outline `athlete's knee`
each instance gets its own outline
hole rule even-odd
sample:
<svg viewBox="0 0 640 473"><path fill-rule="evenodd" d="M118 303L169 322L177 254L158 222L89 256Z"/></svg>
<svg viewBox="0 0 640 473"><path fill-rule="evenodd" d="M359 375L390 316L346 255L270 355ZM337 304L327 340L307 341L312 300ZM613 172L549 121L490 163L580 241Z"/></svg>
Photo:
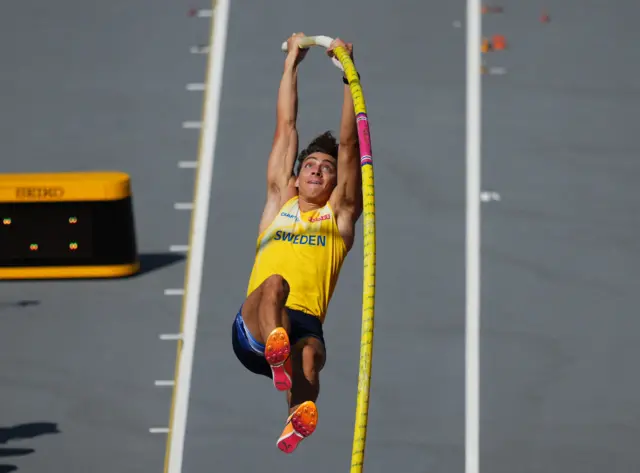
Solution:
<svg viewBox="0 0 640 473"><path fill-rule="evenodd" d="M262 297L272 298L272 299L281 301L285 301L288 297L290 291L290 287L288 283L285 278L278 274L275 274L268 277L262 284Z"/></svg>
<svg viewBox="0 0 640 473"><path fill-rule="evenodd" d="M324 348L318 340L311 338L303 347L301 352L302 370L305 377L309 380L315 380L322 369L325 361L325 353Z"/></svg>

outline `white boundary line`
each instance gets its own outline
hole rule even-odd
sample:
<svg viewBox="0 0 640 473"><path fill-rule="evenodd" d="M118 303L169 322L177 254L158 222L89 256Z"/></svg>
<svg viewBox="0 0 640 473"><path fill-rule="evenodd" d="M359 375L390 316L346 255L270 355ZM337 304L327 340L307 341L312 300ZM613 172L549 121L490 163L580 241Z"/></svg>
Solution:
<svg viewBox="0 0 640 473"><path fill-rule="evenodd" d="M174 380L156 380L154 383L155 386L159 387L174 386L175 382Z"/></svg>
<svg viewBox="0 0 640 473"><path fill-rule="evenodd" d="M193 54L208 54L210 50L209 46L207 45L203 45L201 46L191 46L190 49L190 53Z"/></svg>
<svg viewBox="0 0 640 473"><path fill-rule="evenodd" d="M169 433L169 428L163 427L156 427L154 428L150 428L149 431L150 433L155 434L164 434Z"/></svg>
<svg viewBox="0 0 640 473"><path fill-rule="evenodd" d="M171 245L169 249L170 252L180 252L178 253L188 252L189 250L189 246L187 245Z"/></svg>
<svg viewBox="0 0 640 473"><path fill-rule="evenodd" d="M185 87L187 91L204 91L205 89L205 84L203 83L190 83L185 86Z"/></svg>
<svg viewBox="0 0 640 473"><path fill-rule="evenodd" d="M185 291L181 288L170 288L164 290L164 295L171 296L180 296L184 295Z"/></svg>
<svg viewBox="0 0 640 473"><path fill-rule="evenodd" d="M200 147L199 168L197 175L195 204L192 220L191 240L188 267L185 286L186 290L183 320L183 342L179 357L173 409L167 473L181 473L182 467L184 446L196 335L203 268L210 195L216 145L226 46L229 10L229 0L216 0L214 23L212 27L206 86L207 90Z"/></svg>
<svg viewBox="0 0 640 473"><path fill-rule="evenodd" d="M190 169L197 168L197 162L195 161L181 161L178 163L178 167L181 168L186 169Z"/></svg>
<svg viewBox="0 0 640 473"><path fill-rule="evenodd" d="M480 0L467 0L467 24L466 60L467 64L466 91L466 305L466 332L465 347L466 351L465 416L465 473L479 473L479 365L480 291L480 219L481 139L481 38L482 31Z"/></svg>
<svg viewBox="0 0 640 473"><path fill-rule="evenodd" d="M200 9L202 10L198 10L196 16L199 18L207 18L213 16L214 12L213 9Z"/></svg>
<svg viewBox="0 0 640 473"><path fill-rule="evenodd" d="M183 338L183 334L179 333L175 333L177 334L160 334L159 336L160 340L167 341L167 340L171 341L176 340L182 340Z"/></svg>

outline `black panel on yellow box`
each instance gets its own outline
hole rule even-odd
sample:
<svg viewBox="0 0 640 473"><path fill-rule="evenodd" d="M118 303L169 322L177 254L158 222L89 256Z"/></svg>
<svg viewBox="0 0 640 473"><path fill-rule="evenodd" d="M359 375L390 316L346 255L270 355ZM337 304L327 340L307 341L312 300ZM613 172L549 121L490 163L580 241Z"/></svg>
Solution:
<svg viewBox="0 0 640 473"><path fill-rule="evenodd" d="M119 172L81 172L77 173L31 174L10 174L0 175L0 279L38 279L122 277L136 273L139 269L130 180L129 175Z"/></svg>

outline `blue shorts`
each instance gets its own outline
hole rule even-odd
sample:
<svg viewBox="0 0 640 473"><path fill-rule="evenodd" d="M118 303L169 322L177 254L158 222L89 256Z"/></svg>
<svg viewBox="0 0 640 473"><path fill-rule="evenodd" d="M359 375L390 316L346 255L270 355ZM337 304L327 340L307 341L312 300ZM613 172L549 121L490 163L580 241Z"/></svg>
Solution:
<svg viewBox="0 0 640 473"><path fill-rule="evenodd" d="M249 332L245 327L240 308L234 320L232 327L232 344L235 355L245 368L254 373L266 376L272 379L272 374L270 366L264 357L264 345L258 342ZM314 337L321 341L324 347L325 344L322 324L318 318L297 310L286 308L289 317L290 325L290 331L289 335L291 346L295 345L298 341L308 337Z"/></svg>

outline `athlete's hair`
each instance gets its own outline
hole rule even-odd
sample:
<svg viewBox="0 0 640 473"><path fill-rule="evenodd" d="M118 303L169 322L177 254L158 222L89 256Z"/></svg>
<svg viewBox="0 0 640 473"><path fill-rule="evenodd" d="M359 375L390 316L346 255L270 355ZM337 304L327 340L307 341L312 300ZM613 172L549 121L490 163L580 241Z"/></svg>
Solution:
<svg viewBox="0 0 640 473"><path fill-rule="evenodd" d="M294 171L295 176L299 174L302 163L311 153L320 152L330 155L337 160L339 144L337 140L334 136L331 131L326 131L313 139L306 148L301 151L298 156Z"/></svg>

